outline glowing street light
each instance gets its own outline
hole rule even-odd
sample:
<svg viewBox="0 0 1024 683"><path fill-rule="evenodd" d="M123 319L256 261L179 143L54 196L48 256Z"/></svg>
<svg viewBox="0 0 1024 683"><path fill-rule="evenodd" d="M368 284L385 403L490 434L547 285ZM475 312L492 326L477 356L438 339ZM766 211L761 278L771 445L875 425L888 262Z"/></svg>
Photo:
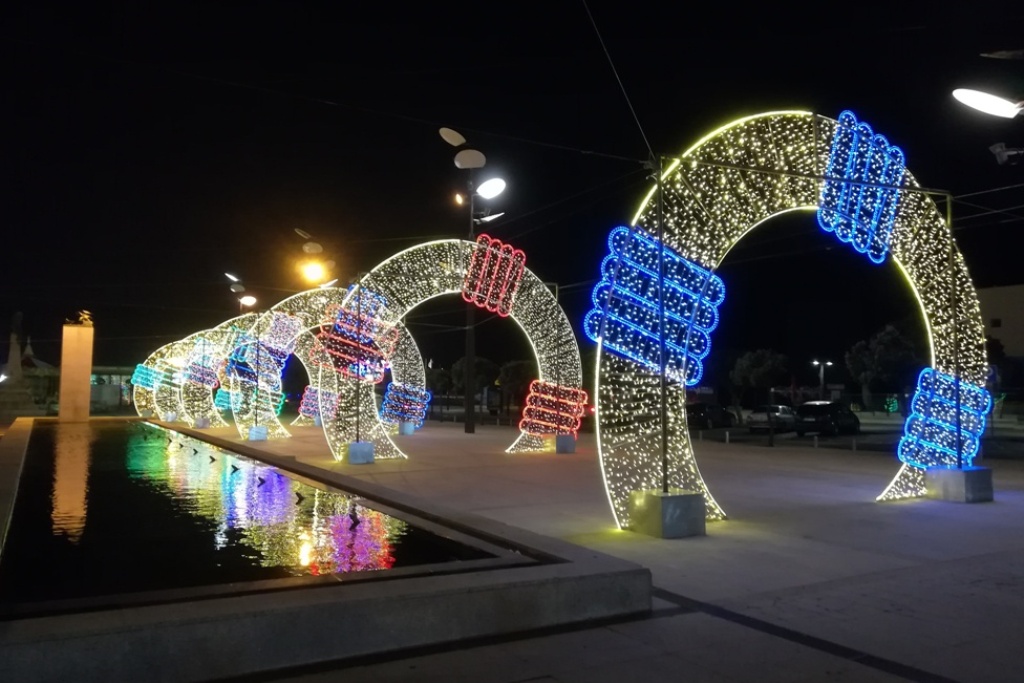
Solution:
<svg viewBox="0 0 1024 683"><path fill-rule="evenodd" d="M1024 102L1014 102L1008 99L978 90L961 88L953 90L952 94L955 99L967 106L987 114L1004 118L1012 119L1024 111Z"/></svg>
<svg viewBox="0 0 1024 683"><path fill-rule="evenodd" d="M825 367L834 365L831 361L823 361L813 360L812 365L819 367L819 398L824 398L824 379Z"/></svg>
<svg viewBox="0 0 1024 683"><path fill-rule="evenodd" d="M242 313L245 307L250 307L254 306L258 302L255 296L250 295L246 295L238 298L239 304L239 312Z"/></svg>
<svg viewBox="0 0 1024 683"><path fill-rule="evenodd" d="M301 271L304 278L311 284L318 284L326 277L326 269L322 263L315 261L306 262L301 265Z"/></svg>

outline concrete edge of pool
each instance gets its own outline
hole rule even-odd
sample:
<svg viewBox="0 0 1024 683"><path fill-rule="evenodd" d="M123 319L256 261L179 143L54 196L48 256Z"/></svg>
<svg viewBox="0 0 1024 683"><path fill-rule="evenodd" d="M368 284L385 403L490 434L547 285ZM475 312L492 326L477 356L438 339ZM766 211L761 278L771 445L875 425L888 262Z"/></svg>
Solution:
<svg viewBox="0 0 1024 683"><path fill-rule="evenodd" d="M176 425L161 425L220 447L323 482L495 542L505 543L554 560L549 563L436 576L421 576L392 581L343 584L0 622L0 656L5 674L18 681L51 680L104 681L117 680L192 681L223 678L483 637L503 635L644 613L651 609L651 573L640 565L471 514L451 511L397 492L266 453ZM19 418L0 442L0 542L6 532L33 418Z"/></svg>

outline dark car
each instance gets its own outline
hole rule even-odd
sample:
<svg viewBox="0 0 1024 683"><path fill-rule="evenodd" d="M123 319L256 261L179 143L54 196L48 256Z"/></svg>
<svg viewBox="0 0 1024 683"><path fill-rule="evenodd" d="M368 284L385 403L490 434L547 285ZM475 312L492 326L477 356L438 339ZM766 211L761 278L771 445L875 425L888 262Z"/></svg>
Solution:
<svg viewBox="0 0 1024 683"><path fill-rule="evenodd" d="M731 427L735 425L736 421L735 415L719 405L700 402L686 404L687 422L691 429L712 429L722 427Z"/></svg>
<svg viewBox="0 0 1024 683"><path fill-rule="evenodd" d="M796 409L796 422L795 429L799 437L808 432L817 432L823 434L837 435L842 433L857 434L860 430L860 420L847 406L837 402L827 401L812 401L803 404Z"/></svg>

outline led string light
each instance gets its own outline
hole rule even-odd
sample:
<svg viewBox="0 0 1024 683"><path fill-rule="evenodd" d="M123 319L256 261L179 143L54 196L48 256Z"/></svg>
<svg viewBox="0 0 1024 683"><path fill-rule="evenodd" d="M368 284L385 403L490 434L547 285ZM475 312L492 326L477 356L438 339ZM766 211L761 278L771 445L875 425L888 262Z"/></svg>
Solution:
<svg viewBox="0 0 1024 683"><path fill-rule="evenodd" d="M857 121L856 117L851 111L843 111L838 118L825 177L836 179L824 181L817 216L820 227L867 256L876 264L883 263L889 248L889 240L899 201L899 192L893 187L876 187L875 185L898 186L903 180L905 168L904 153L897 147L891 146L884 136L875 134L867 123Z"/></svg>
<svg viewBox="0 0 1024 683"><path fill-rule="evenodd" d="M496 313L503 317L508 316L521 280L526 261L525 252L481 233L477 238L464 279L462 294L464 300L486 310Z"/></svg>
<svg viewBox="0 0 1024 683"><path fill-rule="evenodd" d="M411 423L417 428L422 427L432 396L430 392L424 388L394 382L390 382L387 387L381 407L380 416L382 421L397 425L401 422Z"/></svg>
<svg viewBox="0 0 1024 683"><path fill-rule="evenodd" d="M535 380L531 382L527 399L519 426L522 431L533 436L542 436L556 434L572 434L575 438L580 427L582 418L586 410L588 398L587 393L581 389L563 386L539 380Z"/></svg>
<svg viewBox="0 0 1024 683"><path fill-rule="evenodd" d="M608 240L610 253L601 264L602 278L594 288L592 299L594 307L584 319L584 332L594 341L601 340L604 348L660 372L660 330L658 261L660 257L660 246L656 239L639 231L620 226L612 230ZM670 380L692 386L699 384L703 371L702 359L710 352L710 333L718 325L718 307L724 299L726 287L720 278L665 248L665 290L666 374Z"/></svg>
<svg viewBox="0 0 1024 683"><path fill-rule="evenodd" d="M920 374L911 406L912 413L904 425L904 434L898 446L898 456L902 462L915 467L956 467L961 464L969 468L980 447L980 439L986 426L986 416L992 407L992 398L987 389L969 384L959 383L959 417L957 413L957 379L953 376L926 367ZM959 454L957 434L958 421L960 430Z"/></svg>
<svg viewBox="0 0 1024 683"><path fill-rule="evenodd" d="M807 112L789 111L760 114L735 121L707 135L667 166L662 178L665 244L676 254L713 273L734 245L750 230L777 214L798 210L817 210L822 200L825 173L832 158L837 121ZM952 376L960 369L960 381L983 387L986 368L983 325L977 297L961 255L956 252L950 269L951 237L944 218L931 197L924 193L909 172L903 169L897 195L875 201L873 214L881 217L865 253L877 248L886 219L884 207L896 206L888 243L893 262L905 277L918 302L928 331L933 368ZM626 359L599 343L597 375L598 446L610 504L619 526L629 526L628 504L631 491L661 487L660 408L660 375L648 367ZM669 486L704 493L708 519L724 518L724 512L709 493L695 461L686 426L685 391L676 383L668 388ZM904 463L879 501L924 495L924 469ZM657 225L656 184L645 197L632 223L647 234ZM880 145L863 159L872 161L866 178L894 177ZM854 219L864 220L868 204L861 202L859 213L851 200L832 209L846 208Z"/></svg>

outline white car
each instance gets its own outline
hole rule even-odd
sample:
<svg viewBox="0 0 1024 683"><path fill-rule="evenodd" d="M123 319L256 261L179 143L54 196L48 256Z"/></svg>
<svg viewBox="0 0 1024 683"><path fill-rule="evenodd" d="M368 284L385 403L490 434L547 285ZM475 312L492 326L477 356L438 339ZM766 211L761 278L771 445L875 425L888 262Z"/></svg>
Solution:
<svg viewBox="0 0 1024 683"><path fill-rule="evenodd" d="M791 407L783 405L772 404L759 406L752 411L747 418L746 424L750 432L769 431L769 410L771 414L771 428L777 433L795 430L796 422L796 415Z"/></svg>

